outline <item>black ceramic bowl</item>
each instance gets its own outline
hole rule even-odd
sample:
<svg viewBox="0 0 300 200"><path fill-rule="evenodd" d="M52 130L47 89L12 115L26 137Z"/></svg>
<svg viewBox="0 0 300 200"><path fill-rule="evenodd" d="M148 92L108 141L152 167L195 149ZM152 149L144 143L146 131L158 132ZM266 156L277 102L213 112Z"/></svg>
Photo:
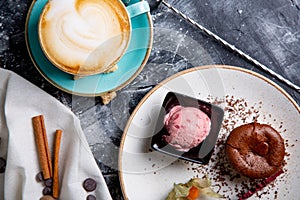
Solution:
<svg viewBox="0 0 300 200"><path fill-rule="evenodd" d="M220 107L214 105L204 101L187 96L172 92L170 92L165 96L155 128L155 131L151 141L151 148L157 151L173 156L186 160L194 162L203 164L207 164L213 152L218 136L221 126L223 120L224 112ZM191 148L188 152L184 152L176 150L173 146L169 145L162 137L169 134L164 126L164 117L173 107L178 105L185 107L194 107L199 109L207 114L211 121L211 128L208 136L197 147Z"/></svg>

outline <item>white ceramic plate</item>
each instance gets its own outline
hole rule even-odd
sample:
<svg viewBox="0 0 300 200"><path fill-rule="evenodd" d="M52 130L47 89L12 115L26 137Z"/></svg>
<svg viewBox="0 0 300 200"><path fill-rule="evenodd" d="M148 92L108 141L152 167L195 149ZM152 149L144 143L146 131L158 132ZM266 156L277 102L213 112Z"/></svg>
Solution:
<svg viewBox="0 0 300 200"><path fill-rule="evenodd" d="M227 199L238 199L237 194L246 191L245 186L254 187L257 183L239 175L227 162L224 152L224 142L229 133L234 127L257 120L257 122L269 124L280 132L285 141L286 151L284 173L277 177L275 181L265 187L249 199L281 199L285 198L294 199L299 199L300 193L298 186L300 182L300 153L298 133L300 129L300 108L292 98L277 85L264 77L253 72L240 68L229 66L205 66L187 70L170 77L157 86L144 97L131 116L126 127L121 141L119 157L120 181L125 199L136 200L164 200L172 188L174 183L185 182L194 177L201 177L206 174L211 178L215 190L221 185L220 193L225 195ZM165 95L169 91L173 91L191 96L217 104L225 109L225 115L218 141L215 147L215 151L209 164L203 165L183 161L155 151L150 150L151 137L161 105Z"/></svg>

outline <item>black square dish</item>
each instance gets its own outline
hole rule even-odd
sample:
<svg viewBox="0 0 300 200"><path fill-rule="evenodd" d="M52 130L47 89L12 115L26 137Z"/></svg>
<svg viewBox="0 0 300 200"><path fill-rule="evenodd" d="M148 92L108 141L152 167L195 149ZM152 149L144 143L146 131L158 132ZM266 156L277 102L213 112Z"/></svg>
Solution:
<svg viewBox="0 0 300 200"><path fill-rule="evenodd" d="M163 102L158 119L157 120L153 136L151 142L151 148L157 151L173 156L189 161L203 164L207 164L213 152L223 120L224 112L220 107L214 105L207 102L184 95L172 92L168 92ZM211 121L211 125L209 133L207 137L197 146L193 148L186 152L176 150L175 148L166 142L163 138L163 136L168 134L168 133L164 125L164 117L173 107L179 105L185 107L194 107L199 109L203 112L209 117Z"/></svg>

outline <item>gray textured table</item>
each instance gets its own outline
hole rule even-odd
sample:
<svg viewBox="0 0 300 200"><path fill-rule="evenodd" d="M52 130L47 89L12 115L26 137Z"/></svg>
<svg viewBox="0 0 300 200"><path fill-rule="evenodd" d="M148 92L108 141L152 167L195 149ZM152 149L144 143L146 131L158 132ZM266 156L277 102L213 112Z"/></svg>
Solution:
<svg viewBox="0 0 300 200"><path fill-rule="evenodd" d="M27 0L6 1L0 0L0 67L14 71L50 94L67 106L80 118L86 136L96 160L103 173L114 199L122 199L122 193L119 186L117 162L119 146L123 130L132 111L145 94L161 81L175 73L192 67L209 64L222 64L238 66L255 71L264 75L282 86L295 100L299 105L300 101L300 94L272 77L229 50L219 43L183 20L163 5L152 12L154 27L154 43L150 58L142 73L130 84L118 92L118 96L109 105L101 105L101 98L92 98L73 96L57 89L43 79L33 65L26 50L24 33L26 17L31 1ZM169 0L168 2L207 28L244 51L270 68L300 86L300 2L296 0L269 0L263 1L229 0L225 1L209 0Z"/></svg>

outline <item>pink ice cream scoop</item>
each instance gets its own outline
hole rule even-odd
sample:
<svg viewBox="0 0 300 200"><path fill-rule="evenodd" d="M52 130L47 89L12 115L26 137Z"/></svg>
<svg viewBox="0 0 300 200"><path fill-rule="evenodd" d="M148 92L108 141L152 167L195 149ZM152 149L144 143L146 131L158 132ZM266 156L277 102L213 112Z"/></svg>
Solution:
<svg viewBox="0 0 300 200"><path fill-rule="evenodd" d="M174 106L170 111L164 118L164 123L167 130L168 134L163 136L164 140L169 144L173 146L176 150L186 152L192 148L198 146L208 135L210 130L211 122L209 117L203 112L199 109L194 107L190 107Z"/></svg>

